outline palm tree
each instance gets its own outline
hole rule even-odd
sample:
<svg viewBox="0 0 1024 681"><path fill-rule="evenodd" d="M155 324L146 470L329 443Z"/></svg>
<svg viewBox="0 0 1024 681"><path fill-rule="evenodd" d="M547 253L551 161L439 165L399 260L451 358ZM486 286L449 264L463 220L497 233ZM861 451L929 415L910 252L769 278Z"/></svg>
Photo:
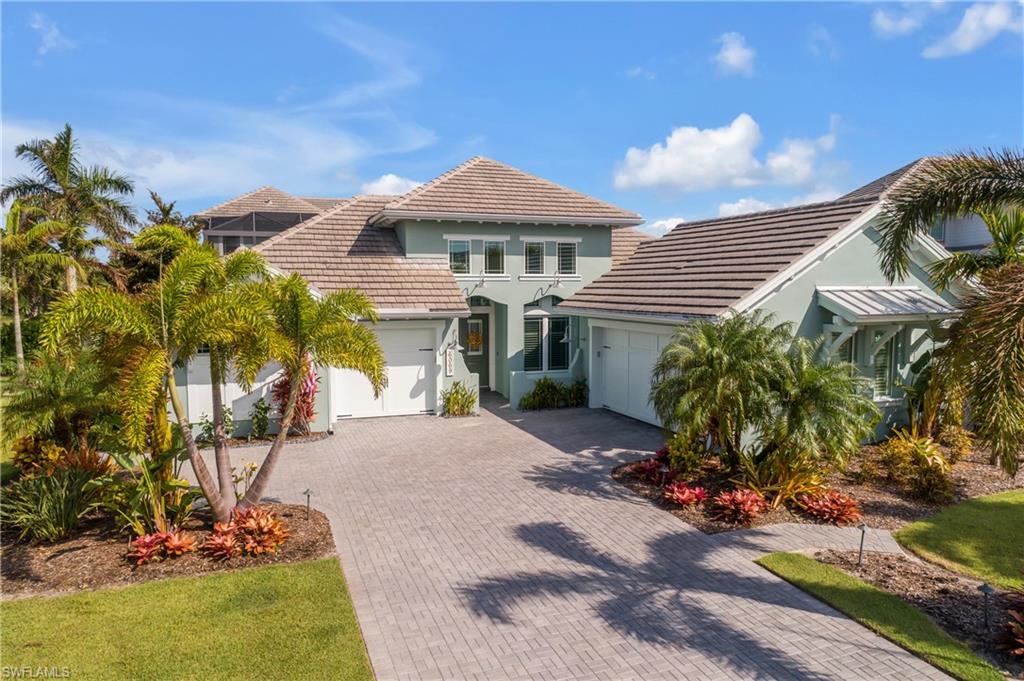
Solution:
<svg viewBox="0 0 1024 681"><path fill-rule="evenodd" d="M953 280L977 278L982 271L994 269L1006 264L1024 262L1024 211L1017 209L999 209L979 214L992 236L993 242L980 253L966 252L956 253L936 263L928 269L939 290L946 288Z"/></svg>
<svg viewBox="0 0 1024 681"><path fill-rule="evenodd" d="M62 248L81 262L88 260L96 246L96 241L86 238L88 228L93 227L108 240L117 243L123 242L129 235L128 228L136 223L134 213L126 200L134 190L133 183L124 175L100 166L84 166L78 157L78 147L70 125L66 125L53 139L35 140L17 145L16 156L26 161L33 167L34 175L13 177L0 191L0 202L17 199L46 210L52 218L65 224L67 228L61 242ZM67 287L71 293L77 289L78 268L68 267L66 271Z"/></svg>
<svg viewBox="0 0 1024 681"><path fill-rule="evenodd" d="M296 273L274 281L271 302L278 334L285 342L274 350L275 358L290 379L290 390L283 411L278 433L260 469L240 503L242 507L258 503L265 492L293 421L296 401L311 365L342 367L358 371L367 377L377 396L386 384L385 361L376 334L358 320L378 321L378 314L371 301L361 292L350 289L328 294L318 298L311 293L308 283Z"/></svg>
<svg viewBox="0 0 1024 681"><path fill-rule="evenodd" d="M879 254L883 270L890 281L896 281L908 275L911 249L917 236L926 233L939 219L951 219L973 213L994 212L1008 206L1024 206L1024 153L1019 149L1006 148L1000 152L989 150L982 152L967 151L929 159L902 181L887 198L880 228L881 238Z"/></svg>
<svg viewBox="0 0 1024 681"><path fill-rule="evenodd" d="M65 233L65 226L57 221L45 219L47 214L41 208L25 205L17 199L12 204L8 212L0 246L11 280L14 339L17 370L20 375L25 369L20 298L21 294L19 272L21 267L34 265L53 266L64 268L79 268L78 264L73 259L50 248L50 242Z"/></svg>
<svg viewBox="0 0 1024 681"><path fill-rule="evenodd" d="M784 352L792 337L789 324L775 324L771 316L757 311L749 315L737 315L721 321L696 321L680 327L660 356L653 370L650 400L664 426L684 435L689 441L710 434L713 447L722 449L722 459L733 465L739 461L743 431L751 424L763 423L770 413L773 377L781 376L786 370Z"/></svg>
<svg viewBox="0 0 1024 681"><path fill-rule="evenodd" d="M197 241L204 227L203 221L195 216L184 217L181 212L175 209L176 201L167 202L155 191L149 189L149 194L154 204L154 208L146 210L146 218L151 225L173 225L181 228Z"/></svg>
<svg viewBox="0 0 1024 681"><path fill-rule="evenodd" d="M882 414L868 395L870 381L859 374L855 365L834 360L825 354L824 339L813 341L803 338L795 338L786 355L786 371L780 376L774 391L775 406L761 434L762 454L785 452L794 456L806 456L840 462L849 454L857 451L862 440L870 435Z"/></svg>

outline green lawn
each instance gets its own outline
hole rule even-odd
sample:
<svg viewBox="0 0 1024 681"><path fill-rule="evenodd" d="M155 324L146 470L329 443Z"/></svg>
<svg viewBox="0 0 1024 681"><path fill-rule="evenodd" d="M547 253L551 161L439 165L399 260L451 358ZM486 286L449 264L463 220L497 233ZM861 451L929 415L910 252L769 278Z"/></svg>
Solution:
<svg viewBox="0 0 1024 681"><path fill-rule="evenodd" d="M304 563L258 568L194 578L164 580L121 589L52 598L37 598L0 604L4 632L0 663L4 667L68 667L72 679L273 679L305 677L372 681L373 675L340 566L335 558Z"/></svg>
<svg viewBox="0 0 1024 681"><path fill-rule="evenodd" d="M969 681L981 680L1002 681L1003 675L944 632L923 613L896 597L861 581L837 569L800 554L776 553L760 558L757 562L780 577L841 611L860 623L957 678Z"/></svg>
<svg viewBox="0 0 1024 681"><path fill-rule="evenodd" d="M896 533L897 540L905 547L924 558L954 571L973 576L1004 588L1024 588L1024 494L1024 490L1017 490L969 500L949 507L931 517L908 525Z"/></svg>

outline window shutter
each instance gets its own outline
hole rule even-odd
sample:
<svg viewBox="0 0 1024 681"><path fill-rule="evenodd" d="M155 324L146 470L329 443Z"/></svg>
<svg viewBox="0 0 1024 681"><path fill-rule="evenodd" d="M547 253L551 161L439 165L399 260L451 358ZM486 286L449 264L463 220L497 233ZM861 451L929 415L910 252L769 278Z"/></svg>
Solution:
<svg viewBox="0 0 1024 681"><path fill-rule="evenodd" d="M529 319L524 321L524 370L529 371L539 371L543 370L542 327L540 319Z"/></svg>
<svg viewBox="0 0 1024 681"><path fill-rule="evenodd" d="M893 350L895 338L891 338L878 352L874 358L874 372L873 376L874 382L874 398L890 396L892 368L891 362L893 355Z"/></svg>
<svg viewBox="0 0 1024 681"><path fill-rule="evenodd" d="M576 265L577 245L574 243L557 243L558 267L558 274L576 274Z"/></svg>
<svg viewBox="0 0 1024 681"><path fill-rule="evenodd" d="M568 369L569 344L562 342L569 324L568 318L554 318L549 318L548 343L548 370Z"/></svg>

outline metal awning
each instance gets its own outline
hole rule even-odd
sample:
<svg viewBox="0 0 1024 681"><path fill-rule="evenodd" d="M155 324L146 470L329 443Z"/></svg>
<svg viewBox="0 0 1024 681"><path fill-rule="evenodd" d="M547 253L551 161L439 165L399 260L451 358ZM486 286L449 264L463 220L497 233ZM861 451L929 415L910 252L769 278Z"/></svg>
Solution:
<svg viewBox="0 0 1024 681"><path fill-rule="evenodd" d="M894 323L938 320L956 316L958 310L936 296L913 286L818 286L817 290L818 304L852 323Z"/></svg>

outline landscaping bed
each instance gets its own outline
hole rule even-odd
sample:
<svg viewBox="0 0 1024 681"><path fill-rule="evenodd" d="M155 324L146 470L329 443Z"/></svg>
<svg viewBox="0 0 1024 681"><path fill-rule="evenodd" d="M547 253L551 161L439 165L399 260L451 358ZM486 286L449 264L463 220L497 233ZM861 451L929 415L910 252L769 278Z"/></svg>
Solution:
<svg viewBox="0 0 1024 681"><path fill-rule="evenodd" d="M263 438L228 438L227 441L228 446L233 449L238 448L269 446L275 441L277 435L269 435ZM329 437L330 433L323 431L321 432L314 432L307 435L303 435L293 434L286 437L285 444L297 444L320 441ZM204 450L213 450L213 445L209 442L204 442L200 448Z"/></svg>
<svg viewBox="0 0 1024 681"><path fill-rule="evenodd" d="M333 554L335 549L329 522L323 513L312 509L307 521L305 505L265 504L264 508L276 512L288 527L289 537L276 552L253 556L238 556L225 561L217 561L196 552L135 567L125 558L129 536L118 531L110 516L98 516L87 519L78 534L54 543L16 542L5 536L0 555L0 590L4 599L97 589L181 576L198 575L263 565L298 562ZM211 519L200 509L182 528L201 544L210 533Z"/></svg>
<svg viewBox="0 0 1024 681"><path fill-rule="evenodd" d="M816 559L896 596L927 614L942 629L1000 668L1009 672L1015 678L1021 678L1024 673L1024 661L1013 660L1000 646L1000 635L1009 619L1006 613L1010 607L1024 608L1024 598L1007 591L999 591L990 597L990 627L986 628L985 619L984 596L978 589L980 582L961 576L929 563L902 555L867 553L862 565L857 566L857 552L819 551L813 555Z"/></svg>

